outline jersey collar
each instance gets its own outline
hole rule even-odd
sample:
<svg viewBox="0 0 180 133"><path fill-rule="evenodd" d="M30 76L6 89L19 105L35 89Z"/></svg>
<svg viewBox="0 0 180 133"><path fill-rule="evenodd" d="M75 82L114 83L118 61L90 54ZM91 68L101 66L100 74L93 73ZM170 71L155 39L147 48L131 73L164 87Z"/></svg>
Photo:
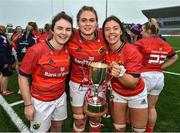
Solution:
<svg viewBox="0 0 180 133"><path fill-rule="evenodd" d="M116 51L113 51L118 53L122 50L126 43L124 40Z"/></svg>
<svg viewBox="0 0 180 133"><path fill-rule="evenodd" d="M49 40L46 40L46 43L51 50L55 51L55 48L50 44Z"/></svg>
<svg viewBox="0 0 180 133"><path fill-rule="evenodd" d="M95 36L94 40L97 40L98 38L98 31L97 30L94 32ZM82 37L81 33L79 29L79 33L80 39L81 41L85 40L83 36Z"/></svg>

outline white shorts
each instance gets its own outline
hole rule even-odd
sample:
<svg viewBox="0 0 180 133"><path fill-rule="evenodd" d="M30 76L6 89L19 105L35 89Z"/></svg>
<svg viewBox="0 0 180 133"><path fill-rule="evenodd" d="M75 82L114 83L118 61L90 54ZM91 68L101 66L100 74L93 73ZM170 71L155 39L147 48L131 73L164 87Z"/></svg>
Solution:
<svg viewBox="0 0 180 133"><path fill-rule="evenodd" d="M145 83L148 93L148 94L155 95L159 95L163 89L164 85L164 74L161 72L145 72L141 73L141 75Z"/></svg>
<svg viewBox="0 0 180 133"><path fill-rule="evenodd" d="M69 82L70 90L71 102L72 106L77 107L82 107L84 103L84 101L85 95L88 89L88 86L87 85L80 87L79 88L80 84L78 83L76 83L72 81Z"/></svg>
<svg viewBox="0 0 180 133"><path fill-rule="evenodd" d="M129 108L146 108L148 107L147 96L147 89L145 88L142 92L134 96L123 96L119 94L113 90L112 89L113 102L126 103L127 103Z"/></svg>
<svg viewBox="0 0 180 133"><path fill-rule="evenodd" d="M40 101L32 97L32 102L36 110L35 117L34 115L34 120L32 121L31 122L30 130L33 132L47 132L49 129L51 125L51 121L53 120L55 121L59 121L63 120L67 118L67 108L66 97L66 93L64 93L61 97L53 101L48 102Z"/></svg>

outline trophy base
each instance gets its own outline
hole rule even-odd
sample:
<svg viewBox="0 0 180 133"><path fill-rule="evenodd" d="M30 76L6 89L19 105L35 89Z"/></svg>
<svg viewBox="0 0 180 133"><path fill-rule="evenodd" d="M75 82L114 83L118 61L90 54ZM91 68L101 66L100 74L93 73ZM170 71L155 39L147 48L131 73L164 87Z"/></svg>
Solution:
<svg viewBox="0 0 180 133"><path fill-rule="evenodd" d="M94 117L100 117L107 113L108 111L108 104L106 102L101 105L96 106L98 105L88 104L90 103L86 102L84 108L84 112L85 112L87 116Z"/></svg>

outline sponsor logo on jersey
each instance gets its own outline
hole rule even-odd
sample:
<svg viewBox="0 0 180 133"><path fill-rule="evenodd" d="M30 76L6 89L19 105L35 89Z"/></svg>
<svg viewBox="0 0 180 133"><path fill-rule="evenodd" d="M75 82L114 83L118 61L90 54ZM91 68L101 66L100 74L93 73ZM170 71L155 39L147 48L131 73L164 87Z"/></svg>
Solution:
<svg viewBox="0 0 180 133"><path fill-rule="evenodd" d="M55 64L55 63L51 58L49 61L49 64Z"/></svg>
<svg viewBox="0 0 180 133"><path fill-rule="evenodd" d="M103 47L101 47L98 52L100 53L100 54L104 52L105 48Z"/></svg>
<svg viewBox="0 0 180 133"><path fill-rule="evenodd" d="M154 54L168 54L168 51L163 51L159 50L161 51L157 50L151 50L151 53Z"/></svg>
<svg viewBox="0 0 180 133"><path fill-rule="evenodd" d="M22 42L20 42L19 45L24 45L28 46L30 44L24 41Z"/></svg>
<svg viewBox="0 0 180 133"><path fill-rule="evenodd" d="M65 70L65 67L60 67L60 70L61 72Z"/></svg>
<svg viewBox="0 0 180 133"><path fill-rule="evenodd" d="M90 65L93 61L94 63L95 58L94 60L94 57L90 57L89 55L89 58L87 60L83 59L85 60L74 58L74 62L79 63L77 64Z"/></svg>
<svg viewBox="0 0 180 133"><path fill-rule="evenodd" d="M45 72L44 72L44 76L47 77L62 77L68 74L69 72L53 73Z"/></svg>
<svg viewBox="0 0 180 133"><path fill-rule="evenodd" d="M76 51L81 52L82 52L83 49L80 47L79 46L76 50Z"/></svg>
<svg viewBox="0 0 180 133"><path fill-rule="evenodd" d="M94 61L94 57L89 56L89 61Z"/></svg>

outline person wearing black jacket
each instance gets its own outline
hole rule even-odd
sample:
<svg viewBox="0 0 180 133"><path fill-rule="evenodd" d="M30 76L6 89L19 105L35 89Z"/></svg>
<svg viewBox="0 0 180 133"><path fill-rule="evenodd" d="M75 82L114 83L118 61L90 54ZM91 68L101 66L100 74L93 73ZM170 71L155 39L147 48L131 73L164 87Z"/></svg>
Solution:
<svg viewBox="0 0 180 133"><path fill-rule="evenodd" d="M2 94L3 95L8 95L14 92L8 90L7 88L8 84L8 77L12 75L13 73L11 65L14 63L15 59L12 54L12 49L9 43L5 34L6 30L5 26L1 25L0 26L0 88L1 86L0 91Z"/></svg>
<svg viewBox="0 0 180 133"><path fill-rule="evenodd" d="M27 24L26 30L23 35L19 40L17 43L17 50L16 48L17 52L17 58L19 62L19 65L23 59L28 48L35 44L35 41L34 36L32 32L32 26L28 25Z"/></svg>

